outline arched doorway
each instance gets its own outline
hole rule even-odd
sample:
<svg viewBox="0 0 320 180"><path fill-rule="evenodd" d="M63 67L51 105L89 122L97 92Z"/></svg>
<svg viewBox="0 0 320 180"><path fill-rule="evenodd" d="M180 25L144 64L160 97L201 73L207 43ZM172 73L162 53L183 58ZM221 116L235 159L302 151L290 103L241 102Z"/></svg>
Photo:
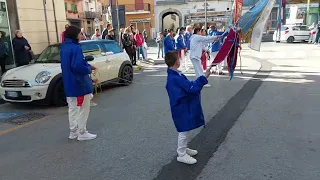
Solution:
<svg viewBox="0 0 320 180"><path fill-rule="evenodd" d="M161 18L159 22L159 32L163 31L165 29L174 29L174 31L179 27L183 26L182 25L182 16L181 12L175 9L172 9L170 8L161 12L159 17Z"/></svg>

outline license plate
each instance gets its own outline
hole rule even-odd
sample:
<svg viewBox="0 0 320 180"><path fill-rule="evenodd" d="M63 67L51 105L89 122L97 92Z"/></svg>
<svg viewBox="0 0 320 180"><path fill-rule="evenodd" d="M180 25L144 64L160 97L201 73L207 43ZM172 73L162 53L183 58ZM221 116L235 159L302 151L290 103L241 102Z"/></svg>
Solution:
<svg viewBox="0 0 320 180"><path fill-rule="evenodd" d="M18 92L13 92L7 91L6 93L8 97L18 98L16 97L20 96L18 94Z"/></svg>

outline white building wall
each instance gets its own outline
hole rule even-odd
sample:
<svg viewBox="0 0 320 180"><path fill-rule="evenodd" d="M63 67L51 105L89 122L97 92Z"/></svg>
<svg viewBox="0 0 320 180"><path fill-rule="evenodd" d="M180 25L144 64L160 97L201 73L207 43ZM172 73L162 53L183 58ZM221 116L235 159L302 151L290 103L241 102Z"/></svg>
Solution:
<svg viewBox="0 0 320 180"><path fill-rule="evenodd" d="M169 9L174 9L180 11L182 15L182 26L186 26L185 21L185 16L190 14L191 13L197 13L198 9L204 10L204 6L203 8L204 3L202 2L188 2L188 3L181 5L169 4L171 5L156 5L156 2L155 5L155 23L156 21L155 27L157 31L159 31L161 27L159 27L160 25L160 21L162 21L161 12L162 12ZM227 11L228 11L228 7L230 11L232 7L232 2L230 1L207 1L208 5L207 9L215 9L216 12Z"/></svg>

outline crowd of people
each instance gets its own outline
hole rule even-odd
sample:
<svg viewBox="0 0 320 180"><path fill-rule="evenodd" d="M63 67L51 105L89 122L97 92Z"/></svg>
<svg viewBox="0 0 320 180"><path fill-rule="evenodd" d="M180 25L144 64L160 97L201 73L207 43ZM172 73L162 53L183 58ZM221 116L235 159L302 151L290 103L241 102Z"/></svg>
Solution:
<svg viewBox="0 0 320 180"><path fill-rule="evenodd" d="M181 62L183 62L186 70L190 69L189 68L187 63L190 59L195 67L196 74L200 74L200 69L192 60L190 56L190 51L192 50L191 41L193 36L198 34L194 32L194 28L191 26L184 27L178 28L175 33L173 29L167 30L167 29L162 32L158 33L156 40L158 47L158 58L163 57L167 52L172 51L177 51ZM220 49L222 45L224 38L221 39L221 40L208 43L208 42L201 43L202 49L202 54L200 58L201 60L201 71L205 71L207 68L213 61ZM220 36L224 34L226 36L224 28L219 29L215 26L210 26L209 30L203 27L202 27L199 32L201 36L205 37ZM223 70L226 66L226 61L222 62L224 63L218 64L217 63L215 72L220 75L224 75ZM200 44L195 44L196 47Z"/></svg>

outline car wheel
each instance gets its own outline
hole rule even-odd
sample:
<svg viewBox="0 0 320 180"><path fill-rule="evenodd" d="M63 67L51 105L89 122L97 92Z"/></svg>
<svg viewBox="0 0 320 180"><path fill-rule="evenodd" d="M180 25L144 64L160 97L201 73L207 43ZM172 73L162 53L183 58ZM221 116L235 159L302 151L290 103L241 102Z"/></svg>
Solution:
<svg viewBox="0 0 320 180"><path fill-rule="evenodd" d="M295 39L294 38L293 36L290 36L287 40L288 43L293 43Z"/></svg>
<svg viewBox="0 0 320 180"><path fill-rule="evenodd" d="M132 83L133 79L133 68L131 66L127 65L125 66L124 66L122 70L120 79L120 83L123 83L125 85L130 85Z"/></svg>
<svg viewBox="0 0 320 180"><path fill-rule="evenodd" d="M67 104L66 96L64 90L64 88L62 80L59 80L55 86L54 88L53 97L53 104L57 106L66 106Z"/></svg>

